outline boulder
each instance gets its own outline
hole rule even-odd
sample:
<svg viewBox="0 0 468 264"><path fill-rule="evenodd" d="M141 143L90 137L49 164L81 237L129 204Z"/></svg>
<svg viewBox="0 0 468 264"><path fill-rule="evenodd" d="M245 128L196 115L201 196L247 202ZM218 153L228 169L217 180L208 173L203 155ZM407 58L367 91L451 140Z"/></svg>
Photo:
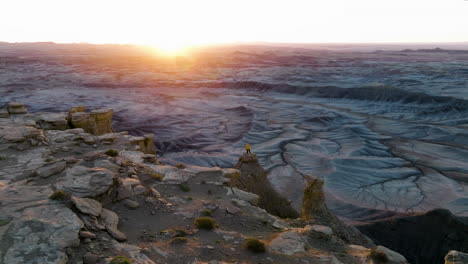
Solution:
<svg viewBox="0 0 468 264"><path fill-rule="evenodd" d="M376 249L378 251L385 253L385 254L388 258L388 264L409 264L405 257L398 253L385 247L381 246L377 246Z"/></svg>
<svg viewBox="0 0 468 264"><path fill-rule="evenodd" d="M445 260L444 264L468 264L468 254L453 250L452 250L448 252L449 253L445 256Z"/></svg>
<svg viewBox="0 0 468 264"><path fill-rule="evenodd" d="M130 199L124 199L123 202L125 206L131 209L134 209L139 207L139 203Z"/></svg>
<svg viewBox="0 0 468 264"><path fill-rule="evenodd" d="M68 127L67 113L43 113L38 116L35 120L38 125L39 125L41 129L48 130L66 130Z"/></svg>
<svg viewBox="0 0 468 264"><path fill-rule="evenodd" d="M107 228L107 227L112 228L117 228L119 220L119 219L118 215L114 212L110 210L103 208L101 213L99 217L103 226Z"/></svg>
<svg viewBox="0 0 468 264"><path fill-rule="evenodd" d="M0 142L15 143L20 143L25 142L29 143L33 140L43 143L47 141L44 133L40 130L33 127L20 125L12 126L7 125L3 126L3 124L0 128Z"/></svg>
<svg viewBox="0 0 468 264"><path fill-rule="evenodd" d="M106 229L109 234L115 239L120 242L127 240L127 238L125 234L120 231L116 228L108 227L106 225Z"/></svg>
<svg viewBox="0 0 468 264"><path fill-rule="evenodd" d="M259 200L259 196L253 193L248 192L232 187L226 187L227 191L227 196L246 201L253 205L257 205Z"/></svg>
<svg viewBox="0 0 468 264"><path fill-rule="evenodd" d="M288 255L291 255L298 252L304 252L305 250L305 242L302 237L297 234L296 232L292 231L288 231L282 233L277 237L270 242L269 248L273 251L274 251Z"/></svg>
<svg viewBox="0 0 468 264"><path fill-rule="evenodd" d="M7 110L10 115L19 114L25 114L28 112L24 104L13 102L7 104Z"/></svg>
<svg viewBox="0 0 468 264"><path fill-rule="evenodd" d="M9 116L8 110L6 109L0 109L0 118L8 118Z"/></svg>
<svg viewBox="0 0 468 264"><path fill-rule="evenodd" d="M140 151L147 154L154 154L156 153L156 149L154 143L154 135L152 134L146 134L140 137L132 136L128 136L128 139L131 145L135 146L134 150Z"/></svg>
<svg viewBox="0 0 468 264"><path fill-rule="evenodd" d="M331 236L333 234L333 230L330 227L321 225L313 225L312 224L311 231L316 232L322 234L326 236Z"/></svg>
<svg viewBox="0 0 468 264"><path fill-rule="evenodd" d="M118 215L114 212L110 210L106 209L103 209L100 216L101 222L103 226L104 226L108 233L118 241L125 241L127 238L125 234L121 232L117 229L119 219Z"/></svg>
<svg viewBox="0 0 468 264"><path fill-rule="evenodd" d="M66 168L67 162L65 161L60 161L48 164L36 170L36 174L41 177L44 178L48 177L61 172Z"/></svg>
<svg viewBox="0 0 468 264"><path fill-rule="evenodd" d="M107 192L114 183L114 179L118 176L113 172L109 170L101 168L89 168L78 165L76 165L71 168L67 170L66 175L60 179L60 181L55 184L56 188L70 193L74 196L79 197L95 197L104 193Z"/></svg>
<svg viewBox="0 0 468 264"><path fill-rule="evenodd" d="M121 243L113 242L113 247L115 251L120 253L120 255L128 256L132 260L132 264L155 264L146 254L142 253L142 249L139 247L134 245L130 245L125 243Z"/></svg>
<svg viewBox="0 0 468 264"><path fill-rule="evenodd" d="M74 112L69 114L69 122L73 128L82 128L84 131L93 135L101 135L109 133L113 133L114 131L111 125L112 121L112 116L113 112L112 109L101 109L95 110L89 113L81 112Z"/></svg>
<svg viewBox="0 0 468 264"><path fill-rule="evenodd" d="M101 203L93 199L85 198L81 198L72 196L71 199L72 202L80 212L90 215L94 216L98 216L100 215L102 211L102 207Z"/></svg>
<svg viewBox="0 0 468 264"><path fill-rule="evenodd" d="M18 182L0 189L0 199L1 203L0 212L0 217L10 219L8 224L0 229L0 256L2 256L1 263L37 263L60 264L67 263L68 258L65 249L69 247L77 246L79 242L78 234L84 223L68 208L63 204L48 199L52 191L49 187L43 186L28 186L23 182Z"/></svg>

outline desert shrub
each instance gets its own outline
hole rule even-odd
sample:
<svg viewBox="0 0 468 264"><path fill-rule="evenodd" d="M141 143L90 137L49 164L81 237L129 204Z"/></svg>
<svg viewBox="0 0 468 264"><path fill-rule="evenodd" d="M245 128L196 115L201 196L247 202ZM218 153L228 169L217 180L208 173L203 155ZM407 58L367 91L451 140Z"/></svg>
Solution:
<svg viewBox="0 0 468 264"><path fill-rule="evenodd" d="M157 173L151 173L151 178L152 178L158 181L162 181L163 177L161 174Z"/></svg>
<svg viewBox="0 0 468 264"><path fill-rule="evenodd" d="M179 169L183 169L187 167L183 164L181 163L179 163L174 166Z"/></svg>
<svg viewBox="0 0 468 264"><path fill-rule="evenodd" d="M188 235L189 235L189 231L185 230L187 229L179 228L173 228L166 230L160 232L163 233L170 233L173 238L176 237L184 237Z"/></svg>
<svg viewBox="0 0 468 264"><path fill-rule="evenodd" d="M216 221L210 217L199 217L195 219L194 223L197 228L202 229L210 230L216 227L217 225Z"/></svg>
<svg viewBox="0 0 468 264"><path fill-rule="evenodd" d="M69 196L69 194L68 194L62 190L57 190L53 192L49 197L50 199L55 200L64 200L68 198Z"/></svg>
<svg viewBox="0 0 468 264"><path fill-rule="evenodd" d="M223 175L227 178L234 180L238 179L240 177L240 173L237 171L230 173L226 173Z"/></svg>
<svg viewBox="0 0 468 264"><path fill-rule="evenodd" d="M110 149L106 151L105 154L111 157L115 157L119 155L119 152L118 151L113 149Z"/></svg>
<svg viewBox="0 0 468 264"><path fill-rule="evenodd" d="M253 252L258 253L265 252L265 244L261 241L255 238L249 237L251 238L247 238L247 239L243 246L247 249Z"/></svg>
<svg viewBox="0 0 468 264"><path fill-rule="evenodd" d="M368 259L372 260L375 264L381 264L388 263L389 260L387 255L383 252L378 250L372 249L369 255L368 254Z"/></svg>
<svg viewBox="0 0 468 264"><path fill-rule="evenodd" d="M206 216L212 216L212 211L210 210L203 210L202 212L201 210L201 215Z"/></svg>
<svg viewBox="0 0 468 264"><path fill-rule="evenodd" d="M179 184L180 191L181 190L184 192L190 192L191 189L190 188L187 184Z"/></svg>
<svg viewBox="0 0 468 264"><path fill-rule="evenodd" d="M111 260L109 264L132 264L132 262L129 258L122 256L117 256L115 257Z"/></svg>
<svg viewBox="0 0 468 264"><path fill-rule="evenodd" d="M187 242L188 240L187 238L183 237L174 237L176 238L172 238L169 243L172 244L182 244Z"/></svg>

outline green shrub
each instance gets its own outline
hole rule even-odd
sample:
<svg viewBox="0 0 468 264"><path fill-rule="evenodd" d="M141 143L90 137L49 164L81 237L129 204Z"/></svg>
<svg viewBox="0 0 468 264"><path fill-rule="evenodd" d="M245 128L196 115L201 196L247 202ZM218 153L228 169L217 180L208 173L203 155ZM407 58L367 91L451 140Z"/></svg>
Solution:
<svg viewBox="0 0 468 264"><path fill-rule="evenodd" d="M111 157L115 157L119 155L119 152L118 151L113 149L110 149L106 151L105 154Z"/></svg>
<svg viewBox="0 0 468 264"><path fill-rule="evenodd" d="M251 238L247 238L247 239L243 246L247 249L253 252L258 253L265 252L265 244L261 241L255 238L249 237Z"/></svg>
<svg viewBox="0 0 468 264"><path fill-rule="evenodd" d="M158 181L162 181L163 177L164 176L158 173L151 173L151 178L152 178Z"/></svg>
<svg viewBox="0 0 468 264"><path fill-rule="evenodd" d="M202 212L201 210L201 215L206 216L212 216L212 211L210 210L203 210Z"/></svg>
<svg viewBox="0 0 468 264"><path fill-rule="evenodd" d="M187 167L183 164L181 163L179 163L174 166L179 169L183 169Z"/></svg>
<svg viewBox="0 0 468 264"><path fill-rule="evenodd" d="M11 221L7 220L0 219L0 227L3 226L4 226L10 223L10 222Z"/></svg>
<svg viewBox="0 0 468 264"><path fill-rule="evenodd" d="M194 223L197 228L202 229L210 230L216 227L217 225L216 221L210 217L199 217L195 219Z"/></svg>
<svg viewBox="0 0 468 264"><path fill-rule="evenodd" d="M179 184L180 191L181 190L184 192L190 192L191 189L190 188L187 184Z"/></svg>
<svg viewBox="0 0 468 264"><path fill-rule="evenodd" d="M49 199L56 200L64 200L68 198L69 196L70 195L62 190L57 190L53 192L49 197Z"/></svg>
<svg viewBox="0 0 468 264"><path fill-rule="evenodd" d="M117 256L113 258L109 264L132 264L132 262L129 258L122 256Z"/></svg>
<svg viewBox="0 0 468 264"><path fill-rule="evenodd" d="M377 264L381 264L388 263L389 260L387 255L383 252L378 250L372 249L369 255L368 256L369 259L373 261L373 263Z"/></svg>
<svg viewBox="0 0 468 264"><path fill-rule="evenodd" d="M183 237L176 237L172 239L171 239L169 243L172 244L182 244L187 242L188 240L187 238Z"/></svg>
<svg viewBox="0 0 468 264"><path fill-rule="evenodd" d="M0 161L2 160L6 160L9 158L6 156L0 155Z"/></svg>

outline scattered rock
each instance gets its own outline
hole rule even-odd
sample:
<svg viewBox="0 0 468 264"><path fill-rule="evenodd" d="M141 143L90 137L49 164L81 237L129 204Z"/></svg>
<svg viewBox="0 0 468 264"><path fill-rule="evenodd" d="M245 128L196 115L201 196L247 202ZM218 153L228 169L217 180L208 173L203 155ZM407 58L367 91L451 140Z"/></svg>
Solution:
<svg viewBox="0 0 468 264"><path fill-rule="evenodd" d="M101 203L93 199L86 198L82 198L71 196L71 200L80 212L91 215L96 217L100 215L102 211L102 207Z"/></svg>
<svg viewBox="0 0 468 264"><path fill-rule="evenodd" d="M90 252L87 252L83 257L83 264L97 264L99 260L99 256Z"/></svg>
<svg viewBox="0 0 468 264"><path fill-rule="evenodd" d="M103 208L101 213L100 218L102 220L102 224L106 227L117 228L118 222L119 222L119 218L117 214L114 212L110 210Z"/></svg>
<svg viewBox="0 0 468 264"><path fill-rule="evenodd" d="M52 163L51 163L44 166L40 168L36 171L36 174L41 177L45 178L61 172L66 168L67 162L65 161L60 161Z"/></svg>
<svg viewBox="0 0 468 264"><path fill-rule="evenodd" d="M99 168L92 168L92 169L78 165L75 166L67 170L66 175L60 179L60 181L55 184L55 188L68 192L77 197L95 197L104 193L108 191L110 187L114 184L114 179L116 178L116 174L110 170Z"/></svg>
<svg viewBox="0 0 468 264"><path fill-rule="evenodd" d="M124 205L129 208L134 209L139 207L139 203L130 199L127 199L123 200Z"/></svg>
<svg viewBox="0 0 468 264"><path fill-rule="evenodd" d="M384 253L388 258L388 264L408 264L408 262L405 257L398 253L385 247L381 246L377 246L375 250L380 251Z"/></svg>
<svg viewBox="0 0 468 264"><path fill-rule="evenodd" d="M453 250L451 250L445 257L445 263L443 264L468 264L468 254Z"/></svg>
<svg viewBox="0 0 468 264"><path fill-rule="evenodd" d="M96 237L97 236L93 233L88 231L80 231L80 234L79 232L80 237L85 238L95 239Z"/></svg>
<svg viewBox="0 0 468 264"><path fill-rule="evenodd" d="M24 104L13 102L7 104L7 110L10 115L19 114L25 114L28 112Z"/></svg>
<svg viewBox="0 0 468 264"><path fill-rule="evenodd" d="M277 237L271 241L269 246L271 250L288 255L291 255L298 252L304 252L305 250L305 243L303 239L296 232L292 231L288 231L282 233Z"/></svg>
<svg viewBox="0 0 468 264"><path fill-rule="evenodd" d="M127 240L127 238L125 234L120 231L116 228L111 228L113 227L106 226L106 229L109 234L118 241L121 242Z"/></svg>
<svg viewBox="0 0 468 264"><path fill-rule="evenodd" d="M8 113L7 109L0 109L0 118L7 118L9 117L9 113Z"/></svg>
<svg viewBox="0 0 468 264"><path fill-rule="evenodd" d="M248 192L232 187L226 187L227 191L227 196L230 197L234 197L238 199L246 201L253 205L257 205L260 197L257 195L253 193Z"/></svg>
<svg viewBox="0 0 468 264"><path fill-rule="evenodd" d="M330 227L321 225L313 225L311 228L312 231L320 233L327 236L331 236L333 234L333 230Z"/></svg>

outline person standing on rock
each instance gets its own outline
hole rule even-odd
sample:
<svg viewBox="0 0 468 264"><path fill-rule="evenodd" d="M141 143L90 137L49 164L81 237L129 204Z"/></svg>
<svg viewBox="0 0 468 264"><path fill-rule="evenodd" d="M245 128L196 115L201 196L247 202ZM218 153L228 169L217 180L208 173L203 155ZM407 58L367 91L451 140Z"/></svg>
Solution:
<svg viewBox="0 0 468 264"><path fill-rule="evenodd" d="M251 154L251 149L250 144L246 143L248 144L245 145L246 153Z"/></svg>

